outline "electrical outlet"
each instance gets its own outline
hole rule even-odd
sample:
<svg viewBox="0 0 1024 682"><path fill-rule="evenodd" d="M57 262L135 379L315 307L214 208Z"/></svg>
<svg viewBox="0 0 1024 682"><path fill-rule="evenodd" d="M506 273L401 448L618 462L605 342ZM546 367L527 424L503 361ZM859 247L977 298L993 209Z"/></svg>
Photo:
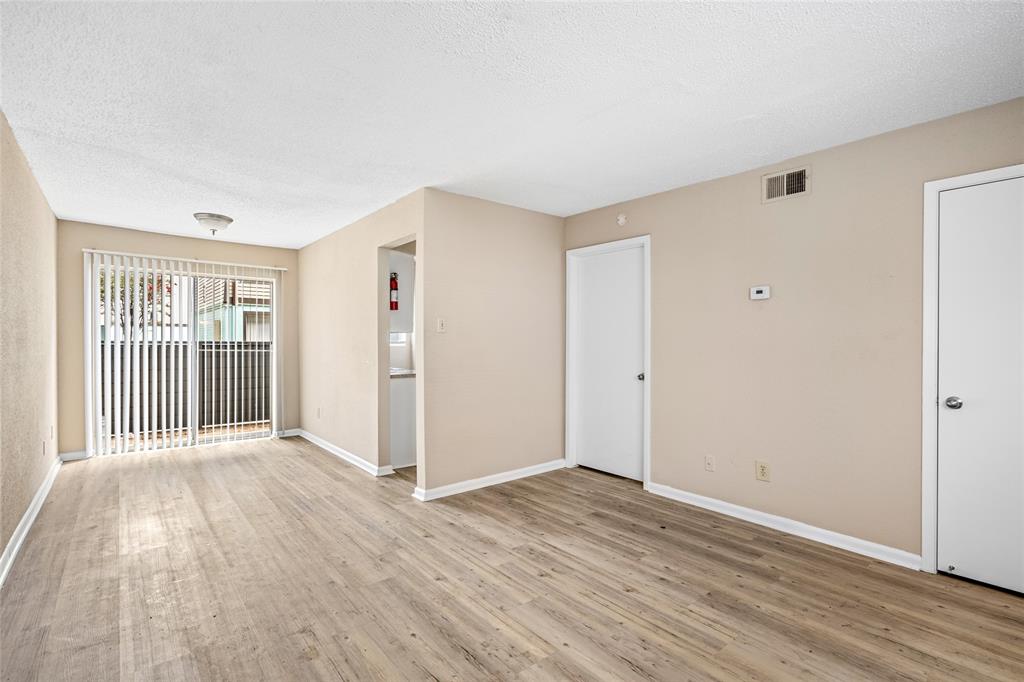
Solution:
<svg viewBox="0 0 1024 682"><path fill-rule="evenodd" d="M705 471L711 472L715 472L715 457L712 455L706 455L704 459L704 467Z"/></svg>
<svg viewBox="0 0 1024 682"><path fill-rule="evenodd" d="M318 419L321 418L322 413L322 409L321 407L317 407L316 410L316 416Z"/></svg>
<svg viewBox="0 0 1024 682"><path fill-rule="evenodd" d="M768 463L760 461L755 461L755 476L758 481L770 482L770 467Z"/></svg>

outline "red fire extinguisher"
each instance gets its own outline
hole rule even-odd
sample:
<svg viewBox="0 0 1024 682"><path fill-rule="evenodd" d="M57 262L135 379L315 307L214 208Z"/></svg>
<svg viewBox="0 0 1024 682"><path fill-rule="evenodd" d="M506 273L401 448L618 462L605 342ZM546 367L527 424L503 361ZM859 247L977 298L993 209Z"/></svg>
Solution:
<svg viewBox="0 0 1024 682"><path fill-rule="evenodd" d="M390 272L390 310L395 311L399 310L398 299L398 274L395 272Z"/></svg>

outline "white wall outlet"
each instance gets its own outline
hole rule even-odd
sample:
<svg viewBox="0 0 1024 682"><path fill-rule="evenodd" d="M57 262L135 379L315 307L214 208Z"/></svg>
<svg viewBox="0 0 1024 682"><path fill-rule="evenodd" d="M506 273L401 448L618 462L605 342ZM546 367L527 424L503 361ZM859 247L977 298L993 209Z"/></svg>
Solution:
<svg viewBox="0 0 1024 682"><path fill-rule="evenodd" d="M711 472L715 472L715 457L712 455L706 455L704 459L704 467L705 471Z"/></svg>
<svg viewBox="0 0 1024 682"><path fill-rule="evenodd" d="M316 416L318 419L321 418L322 413L322 409L321 407L317 407L316 410Z"/></svg>
<svg viewBox="0 0 1024 682"><path fill-rule="evenodd" d="M447 333L448 326L446 318L438 317L436 320L436 333Z"/></svg>
<svg viewBox="0 0 1024 682"><path fill-rule="evenodd" d="M750 287L750 300L760 300L769 299L771 295L771 288L767 285L760 285L756 286Z"/></svg>
<svg viewBox="0 0 1024 682"><path fill-rule="evenodd" d="M760 461L755 461L755 478L759 481L770 482L770 467L768 463Z"/></svg>

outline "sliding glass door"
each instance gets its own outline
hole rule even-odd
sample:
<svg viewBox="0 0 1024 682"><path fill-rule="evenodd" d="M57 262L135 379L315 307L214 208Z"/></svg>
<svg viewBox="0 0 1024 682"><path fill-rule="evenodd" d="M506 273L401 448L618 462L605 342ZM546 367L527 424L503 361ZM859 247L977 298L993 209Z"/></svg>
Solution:
<svg viewBox="0 0 1024 682"><path fill-rule="evenodd" d="M247 437L265 437L271 434L271 386L273 346L271 330L273 283L269 281L237 280L203 276L196 278L196 302L198 338L196 344L197 362L198 442L206 442Z"/></svg>
<svg viewBox="0 0 1024 682"><path fill-rule="evenodd" d="M279 409L276 309L280 284L280 270L254 267L89 251L85 255L85 335L87 438L90 455L141 451L272 435L277 429Z"/></svg>

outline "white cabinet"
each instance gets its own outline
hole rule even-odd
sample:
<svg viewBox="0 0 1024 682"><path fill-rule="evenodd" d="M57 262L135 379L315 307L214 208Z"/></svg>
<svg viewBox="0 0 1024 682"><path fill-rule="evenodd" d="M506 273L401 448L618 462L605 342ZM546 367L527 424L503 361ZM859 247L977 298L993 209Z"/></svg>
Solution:
<svg viewBox="0 0 1024 682"><path fill-rule="evenodd" d="M394 468L416 465L416 376L411 374L392 376L390 380L390 439L391 463Z"/></svg>

